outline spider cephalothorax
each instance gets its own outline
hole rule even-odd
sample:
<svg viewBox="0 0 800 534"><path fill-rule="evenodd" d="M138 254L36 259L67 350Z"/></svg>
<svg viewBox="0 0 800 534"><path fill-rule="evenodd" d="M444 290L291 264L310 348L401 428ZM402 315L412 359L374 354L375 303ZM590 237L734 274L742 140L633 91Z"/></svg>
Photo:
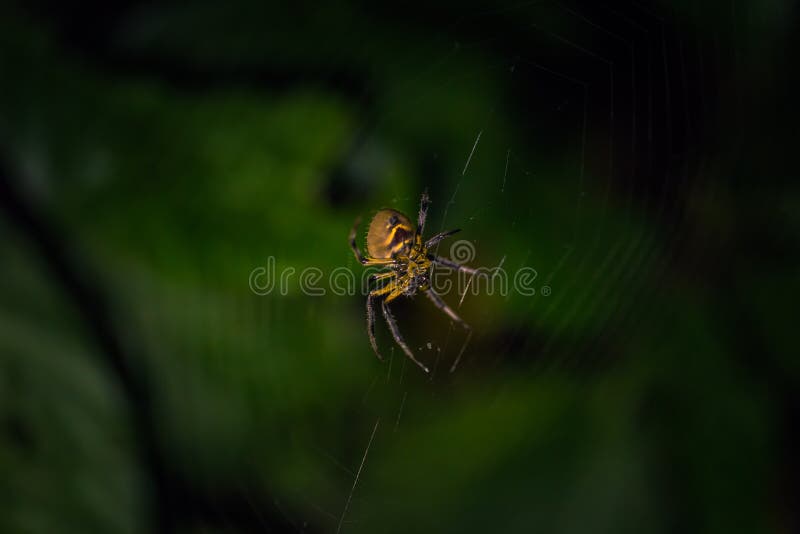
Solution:
<svg viewBox="0 0 800 534"><path fill-rule="evenodd" d="M422 194L416 229L412 228L411 223L405 215L393 209L383 209L377 212L370 224L366 237L368 257L362 254L355 241L359 220L354 224L349 237L350 245L357 260L364 266L372 265L386 267L388 271L373 275L372 280L384 284L369 293L367 297L367 328L371 345L376 355L382 359L377 347L374 332L375 317L373 303L374 299L380 299L383 314L395 340L408 357L420 366L426 373L430 370L417 360L400 334L395 320L388 307L388 303L402 295L410 297L421 291L441 310L467 330L471 328L430 288L430 276L434 263L475 275L477 271L433 254L428 250L445 238L459 231L458 229L438 233L426 241L422 239L428 207L430 203L427 193Z"/></svg>

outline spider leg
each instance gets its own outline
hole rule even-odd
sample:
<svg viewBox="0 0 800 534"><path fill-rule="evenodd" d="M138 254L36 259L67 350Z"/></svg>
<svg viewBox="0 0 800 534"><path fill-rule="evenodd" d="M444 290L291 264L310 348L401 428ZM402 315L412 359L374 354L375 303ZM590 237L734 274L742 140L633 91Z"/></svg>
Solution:
<svg viewBox="0 0 800 534"><path fill-rule="evenodd" d="M364 257L362 253L356 244L356 240L357 228L361 221L360 217L356 219L356 220L349 234L349 244L357 260L363 265L387 265L395 263L395 260L391 258L383 259L372 258Z"/></svg>
<svg viewBox="0 0 800 534"><path fill-rule="evenodd" d="M461 265L450 260L442 257L431 254L429 254L428 257L431 261L437 264L443 265L457 271L461 271L471 275L490 276L487 272L480 270Z"/></svg>
<svg viewBox="0 0 800 534"><path fill-rule="evenodd" d="M378 349L375 334L375 314L373 304L373 299L387 294L396 290L396 284L390 283L385 286L371 291L367 296L366 304L367 324L367 329L371 346L376 355L380 360L384 360Z"/></svg>
<svg viewBox="0 0 800 534"><path fill-rule="evenodd" d="M367 324L367 329L370 343L375 353L379 360L384 360L378 349L375 334L375 314L372 299L375 298L371 294L367 296L366 304Z"/></svg>
<svg viewBox="0 0 800 534"><path fill-rule="evenodd" d="M397 283L391 282L386 285L382 287L375 289L369 293L369 296L374 297L385 295L396 292L401 295L401 292L397 290ZM391 294L388 296L394 298Z"/></svg>
<svg viewBox="0 0 800 534"><path fill-rule="evenodd" d="M430 204L430 199L426 189L423 193L421 197L420 203L420 207L415 234L415 242L418 242L423 234L427 216L427 212Z"/></svg>
<svg viewBox="0 0 800 534"><path fill-rule="evenodd" d="M388 271L390 272L378 273L370 277L370 281L376 282L384 279L393 277L397 276L397 272L395 271Z"/></svg>
<svg viewBox="0 0 800 534"><path fill-rule="evenodd" d="M471 327L451 308L443 301L439 295L432 290L430 288L424 292L428 298L432 301L434 305L450 317L454 321L458 323L466 330L471 330Z"/></svg>
<svg viewBox="0 0 800 534"><path fill-rule="evenodd" d="M412 361L418 365L421 369L429 374L429 370L426 366L416 359L413 353L407 345L400 333L395 320L390 311L387 304L387 299L382 300L382 310L386 321L393 336L395 341Z"/></svg>
<svg viewBox="0 0 800 534"><path fill-rule="evenodd" d="M430 248L438 243L444 239L456 233L462 231L459 229L455 229L447 231L441 232L435 235L428 239L425 243L425 248Z"/></svg>
<svg viewBox="0 0 800 534"><path fill-rule="evenodd" d="M466 348L472 336L472 328L462 319L442 300L440 296L430 289L424 292L432 302L452 319L461 325L467 332L467 336L461 349L450 369L451 373L455 371Z"/></svg>

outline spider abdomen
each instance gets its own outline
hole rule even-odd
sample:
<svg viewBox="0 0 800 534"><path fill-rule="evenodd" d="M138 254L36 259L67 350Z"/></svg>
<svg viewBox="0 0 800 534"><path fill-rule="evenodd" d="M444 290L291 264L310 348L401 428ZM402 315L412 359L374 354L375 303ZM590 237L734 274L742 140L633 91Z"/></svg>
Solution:
<svg viewBox="0 0 800 534"><path fill-rule="evenodd" d="M409 220L404 214L392 209L382 209L376 213L371 222L367 234L367 249L370 256L381 259L391 258L398 254L407 255L413 243L414 231Z"/></svg>

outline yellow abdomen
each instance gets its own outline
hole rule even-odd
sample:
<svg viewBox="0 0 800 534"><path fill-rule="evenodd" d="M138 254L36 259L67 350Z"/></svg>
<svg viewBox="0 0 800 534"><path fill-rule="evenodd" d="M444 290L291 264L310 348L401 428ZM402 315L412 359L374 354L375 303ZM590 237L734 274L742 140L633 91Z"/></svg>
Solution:
<svg viewBox="0 0 800 534"><path fill-rule="evenodd" d="M392 209L382 209L376 213L370 224L367 235L367 249L370 256L379 259L391 258L396 255L407 255L413 243L414 232L409 220L404 214Z"/></svg>

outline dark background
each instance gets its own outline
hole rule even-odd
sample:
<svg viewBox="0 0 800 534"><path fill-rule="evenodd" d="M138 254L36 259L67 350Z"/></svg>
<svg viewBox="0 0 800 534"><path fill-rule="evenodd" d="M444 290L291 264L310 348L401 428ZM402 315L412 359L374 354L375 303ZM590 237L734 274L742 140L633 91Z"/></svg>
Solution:
<svg viewBox="0 0 800 534"><path fill-rule="evenodd" d="M797 146L796 4L775 2L522 2L488 7L468 2L418 7L367 2L336 6L258 3L4 4L0 19L0 528L4 532L594 532L795 532L799 527L797 312L800 193L794 162ZM377 339L390 361L379 363L367 343L363 296L305 296L296 277L307 266L329 275L338 266L361 272L346 243L354 217L388 206L413 214L425 187L433 199L428 232L457 226L478 251L474 265L535 268L535 295L467 295L458 311L475 329L456 373L446 372L463 344L463 332L421 297L395 305L400 329L433 373L426 377L397 351L382 322ZM296 272L285 294L254 295L247 277L270 258ZM444 296L456 308L460 294Z"/></svg>

